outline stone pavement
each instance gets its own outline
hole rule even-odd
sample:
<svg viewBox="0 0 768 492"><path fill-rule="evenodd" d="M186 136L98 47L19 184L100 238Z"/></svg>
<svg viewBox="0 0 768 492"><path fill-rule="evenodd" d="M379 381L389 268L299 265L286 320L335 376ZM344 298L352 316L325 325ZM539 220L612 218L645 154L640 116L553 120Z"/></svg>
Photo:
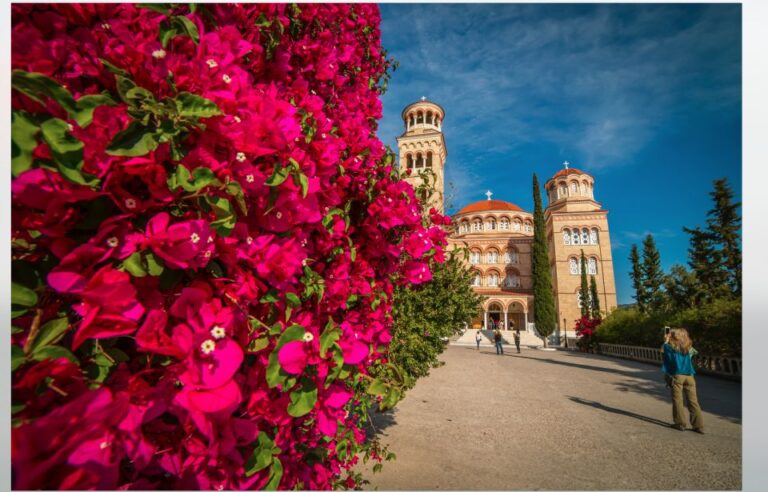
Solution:
<svg viewBox="0 0 768 492"><path fill-rule="evenodd" d="M372 483L365 488L385 490L419 489L499 490L532 489L577 490L714 490L741 489L741 384L697 375L699 399L705 414L706 435L671 429L671 402L658 367L642 363L564 351L551 352L524 348L519 355L505 348L505 356L496 356L493 349L449 346L441 357L446 363L420 382L393 411L376 415L376 425L380 438L398 458L385 464L381 473L371 473L371 463L360 468Z"/></svg>

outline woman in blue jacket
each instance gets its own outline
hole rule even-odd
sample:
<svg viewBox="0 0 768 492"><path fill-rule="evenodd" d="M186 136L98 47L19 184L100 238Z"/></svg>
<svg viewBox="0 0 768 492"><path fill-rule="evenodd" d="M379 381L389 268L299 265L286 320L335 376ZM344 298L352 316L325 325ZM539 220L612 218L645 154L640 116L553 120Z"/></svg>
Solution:
<svg viewBox="0 0 768 492"><path fill-rule="evenodd" d="M682 328L671 329L665 337L665 342L661 350L663 354L663 362L662 369L671 389L673 404L673 417L674 423L672 427L682 431L686 428L683 420L684 406L683 395L687 400L691 426L694 431L703 434L704 426L701 408L697 398L696 385L694 377L695 373L692 358L697 352L692 347L692 343L686 329Z"/></svg>

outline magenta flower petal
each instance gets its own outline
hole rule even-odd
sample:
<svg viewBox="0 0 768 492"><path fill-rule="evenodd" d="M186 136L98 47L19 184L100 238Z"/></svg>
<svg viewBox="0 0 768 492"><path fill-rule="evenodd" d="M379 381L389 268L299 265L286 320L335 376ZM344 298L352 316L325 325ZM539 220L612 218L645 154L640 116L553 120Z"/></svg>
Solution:
<svg viewBox="0 0 768 492"><path fill-rule="evenodd" d="M209 359L203 359L201 363L201 379L204 386L209 387L218 387L230 380L240 367L243 360L243 351L237 343L228 339L224 339L216 344L216 347Z"/></svg>
<svg viewBox="0 0 768 492"><path fill-rule="evenodd" d="M305 349L305 343L301 341L291 341L284 345L280 350L278 354L278 359L281 366L286 373L297 375L302 373L307 364L307 355Z"/></svg>
<svg viewBox="0 0 768 492"><path fill-rule="evenodd" d="M241 403L242 397L239 385L235 381L231 380L223 386L214 389L206 390L188 390L187 395L188 402L191 409L206 413L214 413L234 410Z"/></svg>
<svg viewBox="0 0 768 492"><path fill-rule="evenodd" d="M346 341L338 342L341 348L344 356L344 363L349 364L357 364L363 361L369 355L369 346L358 340L354 340L350 342Z"/></svg>
<svg viewBox="0 0 768 492"><path fill-rule="evenodd" d="M337 429L337 421L335 417L328 413L325 409L321 409L318 413L318 428L324 435L332 437L336 435Z"/></svg>
<svg viewBox="0 0 768 492"><path fill-rule="evenodd" d="M333 387L328 390L324 403L327 406L336 409L338 409L345 405L352 397L352 393L337 387Z"/></svg>

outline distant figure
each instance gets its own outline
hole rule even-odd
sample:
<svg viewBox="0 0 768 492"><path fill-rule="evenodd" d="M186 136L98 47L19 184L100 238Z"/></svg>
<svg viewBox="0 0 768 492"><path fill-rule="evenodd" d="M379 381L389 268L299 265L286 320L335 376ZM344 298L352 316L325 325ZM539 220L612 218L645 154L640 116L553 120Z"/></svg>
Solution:
<svg viewBox="0 0 768 492"><path fill-rule="evenodd" d="M520 353L520 332L517 328L514 332L514 341L517 351L517 353Z"/></svg>
<svg viewBox="0 0 768 492"><path fill-rule="evenodd" d="M494 339L496 350L497 355L503 355L503 347L502 343L503 339L501 333L497 328L494 332Z"/></svg>
<svg viewBox="0 0 768 492"><path fill-rule="evenodd" d="M695 373L692 358L697 352L693 347L687 330L683 328L674 328L665 337L665 342L661 349L663 356L662 370L668 385L671 389L673 404L673 428L682 431L686 429L683 417L684 400L683 395L687 399L690 423L693 430L699 434L704 434L704 424L700 405L697 398L696 385L694 377Z"/></svg>
<svg viewBox="0 0 768 492"><path fill-rule="evenodd" d="M482 331L478 330L475 337L476 342L477 346L477 350L479 351L481 340L482 342L482 337L481 332Z"/></svg>

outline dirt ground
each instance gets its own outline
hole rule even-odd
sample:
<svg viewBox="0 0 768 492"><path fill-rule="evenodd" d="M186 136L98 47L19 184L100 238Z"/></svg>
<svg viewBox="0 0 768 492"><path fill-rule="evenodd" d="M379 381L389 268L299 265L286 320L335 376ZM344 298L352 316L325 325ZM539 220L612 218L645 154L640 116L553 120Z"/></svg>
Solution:
<svg viewBox="0 0 768 492"><path fill-rule="evenodd" d="M534 489L577 490L621 489L703 490L741 489L741 384L704 376L697 376L698 394L705 415L705 435L671 429L671 401L658 368L648 364L570 352L550 352L524 348L519 355L510 350L498 357L493 349L450 346L441 357L446 363L417 384L395 410L377 415L375 424L382 443L397 455L397 460L385 463L382 472L371 473L371 463L360 468L371 482L367 489L392 490L530 490Z"/></svg>

